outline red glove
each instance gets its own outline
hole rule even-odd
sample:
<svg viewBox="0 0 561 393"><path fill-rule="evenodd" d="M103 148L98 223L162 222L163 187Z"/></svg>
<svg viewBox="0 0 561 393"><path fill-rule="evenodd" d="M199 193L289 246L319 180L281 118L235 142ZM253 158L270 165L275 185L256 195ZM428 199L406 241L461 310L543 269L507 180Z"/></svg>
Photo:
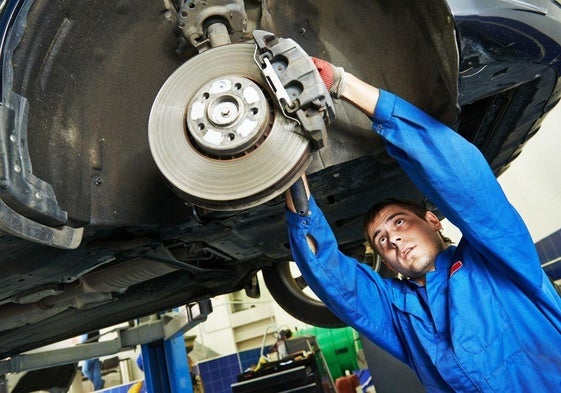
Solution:
<svg viewBox="0 0 561 393"><path fill-rule="evenodd" d="M319 73L327 89L331 95L337 98L340 98L343 92L345 83L345 73L343 67L337 67L330 63L322 59L311 57L311 58Z"/></svg>

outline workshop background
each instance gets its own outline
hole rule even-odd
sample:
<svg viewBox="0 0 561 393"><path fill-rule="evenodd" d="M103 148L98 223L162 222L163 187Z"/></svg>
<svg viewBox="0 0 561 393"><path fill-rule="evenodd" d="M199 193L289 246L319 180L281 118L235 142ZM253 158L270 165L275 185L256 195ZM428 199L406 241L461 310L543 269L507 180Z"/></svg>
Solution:
<svg viewBox="0 0 561 393"><path fill-rule="evenodd" d="M194 384L194 392L217 393L232 392L231 384L236 382L236 376L249 368L257 365L262 354L267 354L279 339L279 332L289 330L295 336L305 334L314 334L332 378L344 376L346 371L355 372L369 369L363 353L363 344L358 334L349 328L335 329L319 329L296 320L275 303L265 286L261 285L261 299L249 299L243 291L212 298L213 311L206 321L187 332L185 338ZM529 228L543 263L559 260L561 251L561 178L557 175L561 146L561 133L557 127L561 122L561 107L557 106L543 122L542 130L528 142L521 155L499 179L510 201L516 206ZM138 382L145 378L137 363L141 350L137 349L101 359L104 365L102 372L106 387L100 391L109 393L145 391ZM69 393L84 393L93 391L93 384L79 372ZM445 223L445 233L456 240L460 233L449 223ZM79 337L50 347L77 345ZM101 340L114 338L109 329L102 336ZM9 385L15 384L19 376L11 375ZM374 377L369 384L377 385ZM365 387L369 383L363 379ZM365 376L373 376L366 372Z"/></svg>

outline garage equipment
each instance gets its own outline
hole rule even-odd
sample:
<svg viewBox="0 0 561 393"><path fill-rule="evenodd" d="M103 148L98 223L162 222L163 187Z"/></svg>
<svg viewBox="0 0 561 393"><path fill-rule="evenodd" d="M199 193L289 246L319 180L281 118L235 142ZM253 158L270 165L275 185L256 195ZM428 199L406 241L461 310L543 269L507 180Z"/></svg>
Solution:
<svg viewBox="0 0 561 393"><path fill-rule="evenodd" d="M183 334L205 320L212 311L211 301L208 299L186 305L185 309L179 312L160 314L159 319L141 323L138 326L117 330L117 338L111 340L81 344L71 347L17 355L0 362L0 375L25 371L41 369L53 366L75 363L81 360L105 356L132 349L141 344L144 363L147 391L151 393L161 393L192 392Z"/></svg>
<svg viewBox="0 0 561 393"><path fill-rule="evenodd" d="M238 376L238 382L231 385L233 393L263 393L286 392L321 393L335 393L333 385L325 367L319 351L307 353L303 352L287 356L281 360L267 363L259 371L243 373Z"/></svg>

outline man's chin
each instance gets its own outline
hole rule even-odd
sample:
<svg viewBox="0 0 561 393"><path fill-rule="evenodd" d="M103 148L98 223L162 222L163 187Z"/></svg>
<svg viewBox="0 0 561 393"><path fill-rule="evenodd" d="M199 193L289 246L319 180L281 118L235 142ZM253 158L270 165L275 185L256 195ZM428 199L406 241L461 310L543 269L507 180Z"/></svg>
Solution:
<svg viewBox="0 0 561 393"><path fill-rule="evenodd" d="M432 271L431 265L427 265L423 267L418 269L414 269L410 270L406 276L411 279L415 279L424 278L428 272Z"/></svg>

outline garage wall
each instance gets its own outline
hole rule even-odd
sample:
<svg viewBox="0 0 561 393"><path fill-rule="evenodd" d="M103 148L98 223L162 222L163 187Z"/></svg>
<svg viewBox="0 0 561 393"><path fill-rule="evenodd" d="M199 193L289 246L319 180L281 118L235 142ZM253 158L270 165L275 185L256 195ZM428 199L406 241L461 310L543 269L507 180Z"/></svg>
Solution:
<svg viewBox="0 0 561 393"><path fill-rule="evenodd" d="M274 331L281 328L288 328L292 330L304 329L310 326L294 318L288 314L275 302L265 286L260 272L258 278L260 283L261 297L257 299L225 295L218 296L212 299L213 311L205 322L188 331L187 335L197 335L196 341L214 352L210 357L218 355L224 356L254 348L261 347L264 335L267 331L265 345L270 346L274 344Z"/></svg>
<svg viewBox="0 0 561 393"><path fill-rule="evenodd" d="M561 155L561 131L558 126L561 122L561 106L557 105L547 116L543 123L540 131L527 143L519 157L515 160L507 171L499 177L499 181L512 204L517 208L529 228L535 243L561 229L561 177L559 173L561 169L560 159Z"/></svg>
<svg viewBox="0 0 561 393"><path fill-rule="evenodd" d="M559 285L561 290L561 230L560 230L543 239L536 243L536 247L543 267L547 275Z"/></svg>

